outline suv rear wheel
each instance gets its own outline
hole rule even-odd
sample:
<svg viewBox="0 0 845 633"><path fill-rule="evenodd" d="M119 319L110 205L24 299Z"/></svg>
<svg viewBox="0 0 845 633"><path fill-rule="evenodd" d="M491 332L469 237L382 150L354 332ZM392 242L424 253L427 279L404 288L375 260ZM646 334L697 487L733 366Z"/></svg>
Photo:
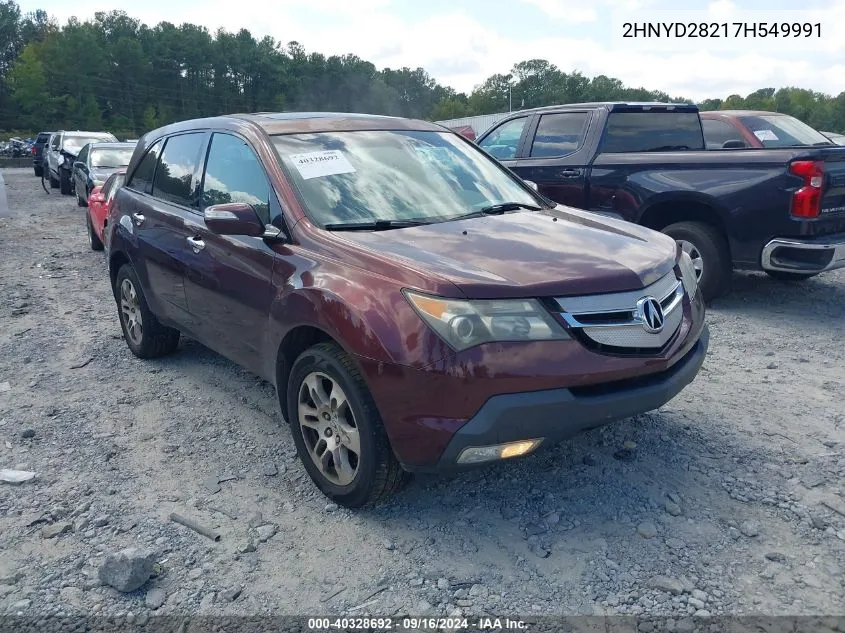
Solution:
<svg viewBox="0 0 845 633"><path fill-rule="evenodd" d="M662 232L674 238L693 261L702 295L706 302L723 295L729 289L732 273L732 264L728 245L723 235L713 226L700 222L679 222L663 228Z"/></svg>
<svg viewBox="0 0 845 633"><path fill-rule="evenodd" d="M121 325L126 342L132 353L141 358L152 358L172 353L178 346L180 335L179 331L160 324L149 308L136 274L129 264L124 264L119 270L116 277L114 291Z"/></svg>
<svg viewBox="0 0 845 633"><path fill-rule="evenodd" d="M392 450L375 403L357 368L347 354L334 343L321 343L308 349L297 358L291 370L287 387L287 418L291 425L296 448L309 475L324 494L339 504L352 508L373 505L390 497L408 481L409 476L401 467Z"/></svg>

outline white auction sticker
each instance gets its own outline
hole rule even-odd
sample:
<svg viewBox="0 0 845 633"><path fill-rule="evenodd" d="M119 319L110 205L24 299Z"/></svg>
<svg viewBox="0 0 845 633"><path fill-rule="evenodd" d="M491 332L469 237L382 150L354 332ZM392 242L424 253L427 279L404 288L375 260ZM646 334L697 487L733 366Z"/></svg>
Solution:
<svg viewBox="0 0 845 633"><path fill-rule="evenodd" d="M769 129L755 130L754 133L760 141L775 141L779 140L776 134L771 130Z"/></svg>
<svg viewBox="0 0 845 633"><path fill-rule="evenodd" d="M340 150L325 150L327 151L312 152L290 155L289 157L301 175L305 179L355 172L355 169Z"/></svg>

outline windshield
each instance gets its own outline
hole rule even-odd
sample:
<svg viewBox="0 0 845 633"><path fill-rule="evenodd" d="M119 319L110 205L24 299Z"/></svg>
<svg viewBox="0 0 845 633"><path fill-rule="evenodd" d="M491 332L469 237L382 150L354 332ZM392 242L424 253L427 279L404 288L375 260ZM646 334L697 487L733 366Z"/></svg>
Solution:
<svg viewBox="0 0 845 633"><path fill-rule="evenodd" d="M320 225L366 223L381 221L413 221L434 222L454 218L472 211L507 202L536 206L542 204L496 163L454 134L425 131L349 131L273 136L275 148L303 199L310 217Z"/></svg>
<svg viewBox="0 0 845 633"><path fill-rule="evenodd" d="M91 151L90 161L92 167L109 168L126 167L129 163L135 148L96 148Z"/></svg>
<svg viewBox="0 0 845 633"><path fill-rule="evenodd" d="M88 143L105 142L116 139L110 139L107 137L96 137L74 136L66 135L63 140L63 150L72 154L78 154L81 148Z"/></svg>
<svg viewBox="0 0 845 633"><path fill-rule="evenodd" d="M832 144L830 140L815 129L795 118L787 115L774 115L742 116L739 120L760 140L764 147L769 148L796 146L807 146L827 144Z"/></svg>

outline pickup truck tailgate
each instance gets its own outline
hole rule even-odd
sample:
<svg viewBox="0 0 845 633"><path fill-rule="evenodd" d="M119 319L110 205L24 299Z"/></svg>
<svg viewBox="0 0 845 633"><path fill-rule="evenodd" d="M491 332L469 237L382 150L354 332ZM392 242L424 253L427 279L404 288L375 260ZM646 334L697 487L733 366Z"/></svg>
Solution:
<svg viewBox="0 0 845 633"><path fill-rule="evenodd" d="M823 196L821 201L820 220L824 222L823 218L845 217L845 147L841 148L825 148L819 150L819 158L825 162L825 172ZM839 230L845 230L844 223Z"/></svg>

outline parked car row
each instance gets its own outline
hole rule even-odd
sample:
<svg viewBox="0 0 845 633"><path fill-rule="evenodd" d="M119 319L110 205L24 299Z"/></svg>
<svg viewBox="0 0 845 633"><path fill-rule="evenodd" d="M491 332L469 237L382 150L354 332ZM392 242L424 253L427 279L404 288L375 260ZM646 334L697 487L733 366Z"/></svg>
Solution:
<svg viewBox="0 0 845 633"><path fill-rule="evenodd" d="M731 268L760 268L773 275L800 279L845 263L845 149L828 146L706 152L699 111L687 105L592 103L514 112L474 142L434 123L368 115L300 113L235 115L177 123L147 133L134 146L127 168L116 170L89 192L86 224L92 250L106 249L109 278L126 344L134 355L147 359L174 352L183 333L273 383L299 455L314 483L330 498L351 508L376 503L400 489L411 472L452 471L524 455L584 430L663 406L695 378L709 347L704 301L725 291Z"/></svg>
<svg viewBox="0 0 845 633"><path fill-rule="evenodd" d="M93 189L102 186L110 173L127 166L135 143L120 143L113 134L107 132L63 131L53 132L40 132L32 148L34 174L38 177L47 179L52 188L59 188L63 195L76 195L78 206L86 206Z"/></svg>

